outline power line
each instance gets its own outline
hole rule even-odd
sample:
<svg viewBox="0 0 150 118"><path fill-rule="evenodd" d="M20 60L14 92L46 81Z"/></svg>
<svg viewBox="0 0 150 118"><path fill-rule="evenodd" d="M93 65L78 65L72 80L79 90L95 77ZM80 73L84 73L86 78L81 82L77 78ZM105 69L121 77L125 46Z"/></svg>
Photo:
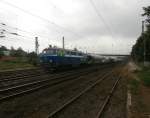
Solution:
<svg viewBox="0 0 150 118"><path fill-rule="evenodd" d="M9 30L3 29L4 28L0 29L1 30L3 31L3 33L6 33L15 36L16 38L13 38L12 37L10 38L10 37L8 37L9 35L6 35L6 36L0 36L0 38L3 38L4 39L5 38L5 39L8 38L8 39L13 39L14 40L15 39L15 40L17 39L20 40L20 39L18 39L18 37L22 37L22 39L25 39L23 40L25 42L34 40L35 37L33 38L33 37L30 37L15 32L10 32L10 31L8 31ZM31 40L29 40L30 38ZM25 40L28 39L28 40ZM6 24L5 24L6 25ZM1 27L0 28L1 28ZM32 43L33 43L33 42Z"/></svg>
<svg viewBox="0 0 150 118"><path fill-rule="evenodd" d="M21 41L20 39L18 39L18 37L23 37L23 39L25 39L25 40L23 40L23 42L29 42L30 41L30 43L34 43L34 39L30 37L24 36L19 34L21 34L13 33L5 30L7 30L1 29L5 33L16 36L16 38L13 38L5 34L4 36L1 37L0 35L0 38L3 38L4 39L5 38L6 39L7 38L7 39L13 39L13 40L15 39L16 40L16 39ZM30 38L31 40L29 40ZM33 42L31 42L33 40ZM28 40L27 39L28 39ZM9 40L8 40L9 41Z"/></svg>
<svg viewBox="0 0 150 118"><path fill-rule="evenodd" d="M26 33L31 36L33 37L24 36L26 35L19 34L20 36L30 38L37 37L37 36L43 39L47 39L47 40L51 39L51 38L44 35L36 34L22 29L15 27L10 26L3 22L1 22L0 25L4 26L6 29L6 27L12 29L22 32ZM11 34L15 34L13 33L15 32L11 33ZM18 33L17 32L17 34L18 34Z"/></svg>
<svg viewBox="0 0 150 118"><path fill-rule="evenodd" d="M7 36L3 35L1 36L0 37L1 38L5 38Z"/></svg>
<svg viewBox="0 0 150 118"><path fill-rule="evenodd" d="M31 32L18 28L7 25L5 23L1 22L0 24L3 26L5 26L12 29L22 32L23 32L35 37L38 36L45 38L50 38L48 37L43 35L35 34Z"/></svg>
<svg viewBox="0 0 150 118"><path fill-rule="evenodd" d="M19 39L18 37L14 38L7 35L8 36L4 35L6 36L2 37L5 41L7 37L8 40L6 40L8 41L12 41L16 40L21 41L23 41ZM25 42L29 42L30 41L30 43L34 44L34 40L32 38L33 42L31 42L31 40L23 40L24 43ZM26 39L30 39L27 37L23 38ZM11 40L8 39L13 39ZM7 33L7 32L6 31L6 33ZM8 32L8 34L9 34L9 33ZM0 38L1 38L1 37L0 36Z"/></svg>
<svg viewBox="0 0 150 118"><path fill-rule="evenodd" d="M105 20L102 15L97 8L93 0L89 0L96 13L100 19L104 24L106 27L106 28L110 34L113 39L114 39L114 36L111 30L108 25L105 21Z"/></svg>
<svg viewBox="0 0 150 118"><path fill-rule="evenodd" d="M4 39L2 40L6 40L7 37L8 40L7 41L13 41L13 43L15 39L16 40L21 41L18 37L14 38L7 36L6 36L2 38ZM28 43L29 40L24 40L24 42ZM34 39L32 43L30 40L30 44L34 44ZM13 40L10 40L8 39L12 39Z"/></svg>
<svg viewBox="0 0 150 118"><path fill-rule="evenodd" d="M11 27L13 26L8 25L5 23L1 21L0 20L0 25L5 26L5 28L7 27L11 29L17 30L23 32L24 32L32 36L37 37L38 35L38 37L50 39L49 37L43 35L35 34L30 32L16 27ZM29 37L18 33L17 31L17 33L13 32L9 32L10 31L4 30L8 32L7 33L8 33L12 35L18 36L30 39L34 40L33 39L33 37ZM3 29L4 29L4 28L0 27Z"/></svg>
<svg viewBox="0 0 150 118"><path fill-rule="evenodd" d="M51 4L49 5L53 6L53 8L57 9L61 12L64 13L61 9L57 7L54 3L49 0L49 1Z"/></svg>
<svg viewBox="0 0 150 118"><path fill-rule="evenodd" d="M15 32L11 32L5 29L0 29L2 30L1 34L3 32L4 34L4 32L15 36L19 36L29 38L33 38L31 37L25 36Z"/></svg>
<svg viewBox="0 0 150 118"><path fill-rule="evenodd" d="M64 28L64 27L59 25L54 22L49 20L37 15L30 12L19 7L15 5L10 3L3 0L1 1L0 2L1 2L15 8L20 10L21 11L30 15L37 18L43 20L41 21L45 21L60 28L60 29L64 29L63 30L71 33L78 37L84 37L80 35L78 35L78 34L74 32L69 29Z"/></svg>

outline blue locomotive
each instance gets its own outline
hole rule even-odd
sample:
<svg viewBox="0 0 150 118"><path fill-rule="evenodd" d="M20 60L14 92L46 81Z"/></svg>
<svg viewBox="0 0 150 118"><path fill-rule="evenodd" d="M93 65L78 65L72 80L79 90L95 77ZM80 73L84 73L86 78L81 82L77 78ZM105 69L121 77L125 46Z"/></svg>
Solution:
<svg viewBox="0 0 150 118"><path fill-rule="evenodd" d="M75 67L80 65L88 63L87 62L87 58L88 58L87 54L84 53L76 50L72 50L60 48L54 47L50 47L45 49L44 49L42 53L39 56L40 64L41 62L42 66L51 68L63 67L72 66L70 67Z"/></svg>

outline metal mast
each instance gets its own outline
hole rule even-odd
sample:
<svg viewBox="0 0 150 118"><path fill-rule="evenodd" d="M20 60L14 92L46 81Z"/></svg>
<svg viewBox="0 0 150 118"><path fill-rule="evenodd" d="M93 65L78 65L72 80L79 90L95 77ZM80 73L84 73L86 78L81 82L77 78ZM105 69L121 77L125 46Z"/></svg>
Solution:
<svg viewBox="0 0 150 118"><path fill-rule="evenodd" d="M64 37L63 35L62 41L62 45L63 49L65 49L64 38Z"/></svg>
<svg viewBox="0 0 150 118"><path fill-rule="evenodd" d="M146 64L146 38L143 38L144 52L143 50L144 62L144 67ZM145 21L142 21L142 34L144 37L144 31L145 25Z"/></svg>
<svg viewBox="0 0 150 118"><path fill-rule="evenodd" d="M38 56L39 52L39 48L38 37L35 37L35 52Z"/></svg>

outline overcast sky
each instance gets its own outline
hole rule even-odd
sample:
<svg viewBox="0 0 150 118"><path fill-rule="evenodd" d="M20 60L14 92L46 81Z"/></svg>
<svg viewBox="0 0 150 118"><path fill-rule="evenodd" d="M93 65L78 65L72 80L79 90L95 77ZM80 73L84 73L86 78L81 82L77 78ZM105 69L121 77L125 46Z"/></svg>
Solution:
<svg viewBox="0 0 150 118"><path fill-rule="evenodd" d="M0 45L4 45L8 47L12 46L16 48L20 46L21 47L26 50L33 51L35 47L34 44L34 37L37 36L39 37L40 51L45 48L50 44L59 46L60 48L62 45L62 37L65 36L65 47L70 49L75 47L81 50L90 52L97 53L129 54L131 50L132 46L141 32L141 23L142 19L141 17L142 11L142 7L150 5L150 0L0 0L0 23L4 23L5 25L0 24L0 31L5 30L4 34L0 34L6 36L6 38L0 38ZM11 33L16 33L21 36L12 35Z"/></svg>

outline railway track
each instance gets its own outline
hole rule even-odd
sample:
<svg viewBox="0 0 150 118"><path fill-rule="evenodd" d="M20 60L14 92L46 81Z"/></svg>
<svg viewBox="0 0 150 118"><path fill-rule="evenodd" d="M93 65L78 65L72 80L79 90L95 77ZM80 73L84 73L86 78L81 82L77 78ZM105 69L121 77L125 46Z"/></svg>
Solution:
<svg viewBox="0 0 150 118"><path fill-rule="evenodd" d="M62 83L70 80L77 79L79 76L88 74L88 73L92 71L96 71L98 69L94 67L94 68L91 69L91 68L85 70L81 70L74 72L75 71L68 72L70 73L66 72L61 74L58 74L59 76L54 75L56 76L50 79L49 77L51 76L47 76L48 78L46 79L35 81L27 83L24 84L11 87L7 86L6 88L1 88L0 91L0 102L4 101L10 98L16 97L17 96L22 95L26 93L30 93L34 91L38 90L42 88L52 86L57 84L61 84Z"/></svg>
<svg viewBox="0 0 150 118"><path fill-rule="evenodd" d="M0 82L4 82L16 80L19 80L32 77L41 76L46 74L51 75L63 73L67 73L66 72L55 73L50 73L47 71L45 71L41 69L29 69L31 70L26 70L22 71L24 70L18 71L11 71L10 74L8 70L8 72L0 72ZM68 74L69 73L75 70L69 70L71 71L67 71Z"/></svg>
<svg viewBox="0 0 150 118"><path fill-rule="evenodd" d="M38 71L42 69L38 68L35 68L33 69L26 69L18 70L4 71L0 72L0 77L6 76L10 76L15 74L16 75L20 75L20 73L27 73L25 72L29 73L27 72Z"/></svg>
<svg viewBox="0 0 150 118"><path fill-rule="evenodd" d="M77 70L72 70L64 72L56 73L52 73L54 74L45 72L42 71L42 72L38 70L38 71L34 69L36 71L31 73L29 70L29 74L27 70L27 72L24 72L26 73L22 75L17 73L17 76L8 76L10 77L6 76L6 78L4 75L3 80L1 77L0 82L0 89L2 89L10 86L14 87L12 86L16 86L28 83L34 81L40 80L42 78L52 78L56 76L63 75L68 73L72 73L73 72L74 74L74 71L79 71ZM102 66L101 68L106 68L106 66ZM86 70L84 69L78 69L81 70Z"/></svg>
<svg viewBox="0 0 150 118"><path fill-rule="evenodd" d="M112 88L106 98L105 101L104 101L102 106L97 114L95 118L100 118L103 114L107 105L109 102L115 90L115 88L116 88L118 83L121 78L122 77L118 77L118 78L115 83L114 83Z"/></svg>
<svg viewBox="0 0 150 118"><path fill-rule="evenodd" d="M29 80L32 78L33 80L27 82L23 83L22 79L18 79L18 84L11 86L5 86L4 88L0 88L0 98L1 110L0 117L10 117L14 116L26 118L29 117L36 117L40 115L39 118L76 118L76 117L83 118L100 118L104 116L107 112L110 107L109 104L113 102L114 97L112 96L115 91L120 79L117 75L116 71L113 69L118 66L116 64L114 68L110 65L105 67L96 67L79 70L65 72L49 75L44 75L35 77L28 78ZM18 113L11 114L7 114L6 112L15 111L16 108L18 108ZM85 111L94 112L94 114L89 113L85 113ZM33 100L38 97L37 102ZM98 97L94 97L95 95L99 95ZM44 113L43 115L38 114L40 113ZM14 79L13 77L8 79ZM23 106L26 105L26 108ZM33 109L37 109L36 111ZM37 114L37 116L33 115ZM22 114L27 113L24 115ZM107 92L104 91L107 90ZM6 109L5 107L6 104ZM9 109L10 106L10 111Z"/></svg>
<svg viewBox="0 0 150 118"><path fill-rule="evenodd" d="M82 91L70 99L62 105L48 115L47 118L52 118L59 114L59 113L69 106L73 103L77 101L79 98L80 100L80 97L87 93L87 92L97 85L108 79L108 77L113 76L113 71L112 71L108 73L106 73L102 76L98 76L96 81L91 85L86 88ZM100 108L95 118L100 118L102 115L109 101L110 100L113 93L114 92L117 85L120 79L120 77L118 77L114 83L110 91L108 92L109 94L105 96L105 99Z"/></svg>
<svg viewBox="0 0 150 118"><path fill-rule="evenodd" d="M0 82L12 80L18 79L27 78L31 76L32 77L36 76L40 76L42 74L53 74L48 71L46 71L40 68L35 68L37 69L27 69L23 70L9 71L0 72ZM110 66L110 64L108 65L99 65L103 67ZM63 71L58 72L60 71L56 72L59 73L63 73ZM76 70L74 69L72 70L70 70L70 72ZM84 68L82 67L82 69L86 69ZM76 69L79 70L81 69ZM88 66L87 68L89 68ZM67 72L69 72L68 70Z"/></svg>
<svg viewBox="0 0 150 118"><path fill-rule="evenodd" d="M14 73L10 72L12 73L7 72L1 73L0 76L0 82L12 80L26 78L36 76L40 76L42 74L46 74L48 73L40 69L34 69L32 70L25 70L20 72L16 71L12 72Z"/></svg>
<svg viewBox="0 0 150 118"><path fill-rule="evenodd" d="M21 77L21 75L18 77L19 76L15 77L13 75L13 77L5 79L0 80L0 85L1 83L0 89L7 88L13 86L11 87L16 86L17 86L28 83L35 82L41 80L42 77L45 81L46 78L49 79L53 78L57 76L61 76L60 77L63 75L68 74L68 75L72 73L74 73L74 69L73 71L69 71L65 72L57 73L52 74L48 73L41 74L39 73L38 75L32 74L30 76L30 72L27 76L22 75ZM76 70L76 72L79 72L85 70L86 72L86 69L81 69L83 70Z"/></svg>

